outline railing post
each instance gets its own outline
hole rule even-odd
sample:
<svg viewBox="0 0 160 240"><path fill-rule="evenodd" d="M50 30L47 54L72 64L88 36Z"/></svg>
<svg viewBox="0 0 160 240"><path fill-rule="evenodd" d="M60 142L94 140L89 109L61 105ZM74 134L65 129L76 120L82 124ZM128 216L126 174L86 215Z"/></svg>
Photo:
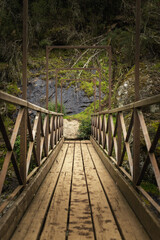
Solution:
<svg viewBox="0 0 160 240"><path fill-rule="evenodd" d="M94 114L96 110L96 108L95 110L96 106L96 80L94 78Z"/></svg>
<svg viewBox="0 0 160 240"><path fill-rule="evenodd" d="M99 111L101 111L101 69L99 69Z"/></svg>
<svg viewBox="0 0 160 240"><path fill-rule="evenodd" d="M112 79L112 56L111 45L108 51L109 57L109 109L111 109L111 95L112 87L111 89Z"/></svg>
<svg viewBox="0 0 160 240"><path fill-rule="evenodd" d="M49 89L48 91L49 86L49 82L48 69L49 53L49 49L47 45L46 50L46 109L48 109L48 103L49 93L48 94ZM47 114L47 121L45 135L46 152L47 157L48 155L48 140L49 124L49 117Z"/></svg>
<svg viewBox="0 0 160 240"><path fill-rule="evenodd" d="M91 134L94 138L94 116L91 116Z"/></svg>
<svg viewBox="0 0 160 240"><path fill-rule="evenodd" d="M109 109L111 109L111 95L112 87L111 89L112 79L112 71L111 67L112 63L112 56L111 45L108 51L109 57ZM110 114L108 116L108 152L110 155L111 147L112 135L111 131L111 127Z"/></svg>
<svg viewBox="0 0 160 240"><path fill-rule="evenodd" d="M48 94L49 96L48 91L48 87L49 83L47 82L49 82L48 71L48 67L49 53L49 49L47 45L46 50L46 109L48 109Z"/></svg>
<svg viewBox="0 0 160 240"><path fill-rule="evenodd" d="M98 140L98 124L97 119L98 121L98 115L96 115L95 122L95 139Z"/></svg>
<svg viewBox="0 0 160 240"><path fill-rule="evenodd" d="M101 115L99 113L99 140L98 141L100 145L101 143Z"/></svg>
<svg viewBox="0 0 160 240"><path fill-rule="evenodd" d="M23 74L22 94L22 98L25 100L27 100L27 51L28 33L28 0L24 0L23 3ZM26 185L26 167L27 149L27 108L25 107L21 125L20 134L20 171L23 184Z"/></svg>
<svg viewBox="0 0 160 240"><path fill-rule="evenodd" d="M118 142L117 147L118 147L117 152L118 150L117 154L118 158L117 164L119 167L121 159L122 147L122 131L120 117L119 113L118 111L118 115L117 122L118 120L117 135L117 144Z"/></svg>
<svg viewBox="0 0 160 240"><path fill-rule="evenodd" d="M63 116L61 116L61 122L62 126L61 137L63 137Z"/></svg>
<svg viewBox="0 0 160 240"><path fill-rule="evenodd" d="M95 139L95 114L93 117L93 136Z"/></svg>
<svg viewBox="0 0 160 240"><path fill-rule="evenodd" d="M61 82L61 114L62 112L62 80Z"/></svg>
<svg viewBox="0 0 160 240"><path fill-rule="evenodd" d="M106 147L106 126L107 128L106 123L106 116L104 113L103 118L103 149L107 148Z"/></svg>
<svg viewBox="0 0 160 240"><path fill-rule="evenodd" d="M56 68L56 77L55 90L56 90L55 93L55 110L57 113L57 88L58 74L58 70Z"/></svg>
<svg viewBox="0 0 160 240"><path fill-rule="evenodd" d="M111 151L112 137L111 124L111 114L108 114L108 151L109 157L111 155Z"/></svg>
<svg viewBox="0 0 160 240"><path fill-rule="evenodd" d="M60 140L61 130L61 121L59 120L61 120L59 115L58 118L58 140Z"/></svg>
<svg viewBox="0 0 160 240"><path fill-rule="evenodd" d="M41 158L40 160L41 156L40 155L40 149L41 135L41 114L39 111L38 116L38 121L37 132L36 145L37 143L36 152L38 161L38 165L40 165Z"/></svg>
<svg viewBox="0 0 160 240"><path fill-rule="evenodd" d="M57 114L55 117L55 144L56 146L58 140L57 137L58 139L57 130Z"/></svg>
<svg viewBox="0 0 160 240"><path fill-rule="evenodd" d="M141 0L136 0L136 33L135 52L135 101L138 101L139 99L139 66L140 48L140 14ZM134 109L134 134L133 153L133 183L136 184L137 179L139 175L139 170L140 152L140 126L138 117L136 109Z"/></svg>

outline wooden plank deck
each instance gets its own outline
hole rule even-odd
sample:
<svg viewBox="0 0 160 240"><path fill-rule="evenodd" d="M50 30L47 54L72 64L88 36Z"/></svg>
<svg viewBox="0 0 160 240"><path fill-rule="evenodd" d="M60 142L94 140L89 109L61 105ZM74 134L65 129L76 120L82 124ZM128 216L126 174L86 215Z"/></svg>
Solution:
<svg viewBox="0 0 160 240"><path fill-rule="evenodd" d="M104 166L94 149L90 141L66 141L63 146L57 158L22 219L15 231L11 239L14 240L22 240L20 239L31 240L37 239L46 240L52 239L59 240L81 240L85 239L106 240L124 239L128 240L146 240L150 239L140 223L131 209Z"/></svg>

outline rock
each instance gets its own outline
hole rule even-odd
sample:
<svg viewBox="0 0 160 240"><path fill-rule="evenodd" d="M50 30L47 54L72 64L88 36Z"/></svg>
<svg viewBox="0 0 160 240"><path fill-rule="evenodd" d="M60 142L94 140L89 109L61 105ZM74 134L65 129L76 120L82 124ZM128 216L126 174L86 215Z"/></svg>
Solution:
<svg viewBox="0 0 160 240"><path fill-rule="evenodd" d="M63 88L62 93L62 101L65 107L66 113L67 115L71 115L79 113L82 111L94 101L94 97L87 97L86 93L82 90L79 88L72 86L68 87L70 88L65 87ZM42 79L42 75L34 78L30 80L27 89L27 97L28 101L42 107L45 107L46 97L46 82ZM54 102L55 102L55 83L52 79L52 81L49 81L49 101ZM61 102L61 90L59 87L57 90L57 94L58 102ZM98 99L98 88L96 91L96 99ZM103 93L102 96L103 98Z"/></svg>
<svg viewBox="0 0 160 240"><path fill-rule="evenodd" d="M139 87L140 99L144 99L155 95L160 94L160 72L155 69L155 63L145 62L144 63L140 63L140 85ZM123 80L117 90L117 93L115 97L115 105L116 107L120 107L135 101L135 91L134 87L135 75L135 69L134 67L124 76ZM157 107L152 107L157 109L153 109L150 111L158 111Z"/></svg>

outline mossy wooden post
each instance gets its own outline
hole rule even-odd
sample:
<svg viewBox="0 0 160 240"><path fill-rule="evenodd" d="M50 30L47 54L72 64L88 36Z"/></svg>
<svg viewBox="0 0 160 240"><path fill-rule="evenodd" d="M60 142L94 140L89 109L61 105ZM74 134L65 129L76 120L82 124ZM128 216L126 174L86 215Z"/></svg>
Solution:
<svg viewBox="0 0 160 240"><path fill-rule="evenodd" d="M135 101L138 101L139 99L139 67L140 49L140 14L141 0L136 0L136 33L135 52ZM137 113L137 111L135 108L134 113L134 133L133 152L133 182L136 186L136 182L139 175L139 168L140 150L140 125Z"/></svg>
<svg viewBox="0 0 160 240"><path fill-rule="evenodd" d="M22 86L22 98L25 100L27 100L27 51L28 33L28 0L23 0L23 70L22 75L23 79ZM21 124L20 135L20 171L23 184L24 185L26 185L26 168L27 150L27 108L25 107Z"/></svg>

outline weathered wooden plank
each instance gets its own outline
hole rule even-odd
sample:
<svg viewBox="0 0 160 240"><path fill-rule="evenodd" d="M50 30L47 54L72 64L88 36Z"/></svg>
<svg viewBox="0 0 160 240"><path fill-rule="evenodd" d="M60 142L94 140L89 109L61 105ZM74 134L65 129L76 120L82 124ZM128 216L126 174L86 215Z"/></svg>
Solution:
<svg viewBox="0 0 160 240"><path fill-rule="evenodd" d="M68 231L69 233L68 239L71 240L80 239L82 240L87 238L88 239L94 239L94 234L92 224L91 214L88 196L87 189L84 172L83 170L83 166L81 153L80 144L75 144L74 166L72 184L71 202L70 207L69 229Z"/></svg>
<svg viewBox="0 0 160 240"><path fill-rule="evenodd" d="M70 144L68 150L59 180L52 200L46 220L42 234L40 238L41 240L48 239L58 239L65 240L66 238L66 232L68 213L69 200L70 192L70 188L72 172L73 157L74 149L74 144Z"/></svg>
<svg viewBox="0 0 160 240"><path fill-rule="evenodd" d="M0 91L0 99L14 104L27 107L27 101L26 101L22 99L9 94L2 91Z"/></svg>
<svg viewBox="0 0 160 240"><path fill-rule="evenodd" d="M115 221L112 214L111 210L101 185L100 183L89 153L86 145L81 145L82 149L83 160L84 162L85 170L88 186L91 204L92 208L93 218L95 229L97 239L118 239L122 239L121 237Z"/></svg>
<svg viewBox="0 0 160 240"><path fill-rule="evenodd" d="M12 240L21 239L33 239L31 240L37 239L37 237L40 231L47 209L52 193L56 184L59 173L67 150L67 145L64 145L61 150L60 153L57 158L40 188L28 209L17 228L12 238Z"/></svg>
<svg viewBox="0 0 160 240"><path fill-rule="evenodd" d="M105 168L103 163L95 151L92 145L89 145L88 148L91 155L99 176L103 185L103 186L108 198L117 221L123 235L124 239L136 240L137 239L145 239L145 240L149 239L149 238L144 229L125 199L118 188L108 172Z"/></svg>
<svg viewBox="0 0 160 240"><path fill-rule="evenodd" d="M84 144L91 144L90 140L81 140L81 142L79 143ZM78 143L78 141L75 142Z"/></svg>

